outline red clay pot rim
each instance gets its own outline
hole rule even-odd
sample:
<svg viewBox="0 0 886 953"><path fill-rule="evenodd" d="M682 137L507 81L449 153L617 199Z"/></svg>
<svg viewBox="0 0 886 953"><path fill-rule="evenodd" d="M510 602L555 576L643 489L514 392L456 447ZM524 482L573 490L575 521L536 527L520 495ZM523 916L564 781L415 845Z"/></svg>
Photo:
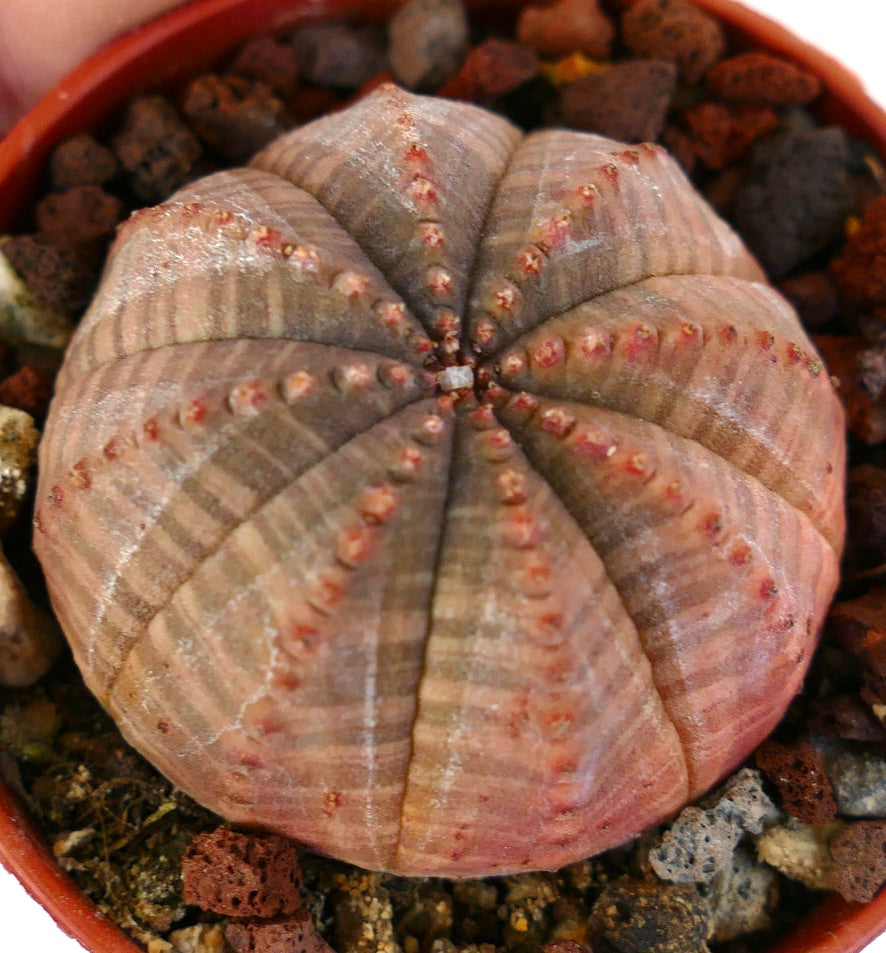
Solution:
<svg viewBox="0 0 886 953"><path fill-rule="evenodd" d="M22 118L0 143L0 231L9 229L33 195L49 153L57 142L80 131L98 128L102 120L139 90L167 86L203 68L247 36L320 16L347 15L381 19L396 5L392 0L195 0L110 43L65 78ZM0 780L0 862L19 879L30 895L48 911L61 929L94 953L139 953L139 947L99 913L57 863L31 821L21 799ZM871 142L886 160L886 113L870 100L858 78L843 65L770 20L730 0L692 0L720 18L739 42L763 46L789 55L821 76L826 86L819 116ZM886 894L884 890L874 902L864 907L828 895L809 918L769 953L856 953L886 930ZM472 6L514 8L514 0L477 0Z"/></svg>

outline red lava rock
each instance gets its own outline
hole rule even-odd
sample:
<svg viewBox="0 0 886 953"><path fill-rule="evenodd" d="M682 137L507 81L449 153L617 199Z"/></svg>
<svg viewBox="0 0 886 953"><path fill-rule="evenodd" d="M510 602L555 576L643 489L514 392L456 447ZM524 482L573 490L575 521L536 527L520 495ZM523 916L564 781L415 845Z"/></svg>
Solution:
<svg viewBox="0 0 886 953"><path fill-rule="evenodd" d="M677 72L674 64L666 60L645 60L639 59L616 64L601 72L589 74L567 85L562 92L561 108L563 121L569 126L602 134L618 140L633 142L653 141L661 134L670 102L676 89Z"/></svg>
<svg viewBox="0 0 886 953"><path fill-rule="evenodd" d="M722 217L730 218L734 209L738 195L744 182L747 170L745 166L736 164L729 166L712 177L704 184L704 195L712 206Z"/></svg>
<svg viewBox="0 0 886 953"><path fill-rule="evenodd" d="M886 564L886 470L880 467L868 464L860 464L852 469L849 474L848 493L848 521L850 538L855 546L871 559L874 565Z"/></svg>
<svg viewBox="0 0 886 953"><path fill-rule="evenodd" d="M778 790L784 811L802 822L815 825L829 823L836 816L836 807L830 782L826 774L822 757L808 742L801 740L788 745L769 739L757 749L755 756L757 765Z"/></svg>
<svg viewBox="0 0 886 953"><path fill-rule="evenodd" d="M291 120L297 125L318 117L341 106L341 100L339 96L334 90L323 87L302 87L289 103L289 112Z"/></svg>
<svg viewBox="0 0 886 953"><path fill-rule="evenodd" d="M182 103L182 111L199 137L206 143L231 162L243 162L286 129L289 125L284 104L265 83L234 76L223 78L214 74L207 74L191 81L187 86Z"/></svg>
<svg viewBox="0 0 886 953"><path fill-rule="evenodd" d="M828 617L827 629L836 642L859 659L862 665L866 691L861 694L865 701L886 703L886 587L874 587L865 595L856 599L835 604Z"/></svg>
<svg viewBox="0 0 886 953"><path fill-rule="evenodd" d="M64 190L80 186L102 186L115 176L118 170L118 163L111 150L100 144L89 134L83 133L61 142L53 151L50 161L50 175L52 187L57 190Z"/></svg>
<svg viewBox="0 0 886 953"><path fill-rule="evenodd" d="M256 921L232 922L225 926L224 937L236 953L335 953L329 945L317 932L309 913L303 909L291 917L266 921Z"/></svg>
<svg viewBox="0 0 886 953"><path fill-rule="evenodd" d="M886 196L881 196L868 205L859 228L851 235L842 254L831 262L831 273L839 290L846 299L862 307L873 308L886 306Z"/></svg>
<svg viewBox="0 0 886 953"><path fill-rule="evenodd" d="M726 104L713 102L704 102L683 111L681 120L687 129L696 154L701 162L710 169L721 170L740 159L757 139L775 130L778 125L778 117L772 108L767 106L730 106Z"/></svg>
<svg viewBox="0 0 886 953"><path fill-rule="evenodd" d="M550 6L528 6L521 11L517 24L517 36L520 41L541 53L551 56L564 56L578 51L594 58L608 58L615 34L615 26L608 16L600 10L597 0L558 0Z"/></svg>
<svg viewBox="0 0 886 953"><path fill-rule="evenodd" d="M845 740L877 743L886 741L886 730L874 715L871 709L860 700L857 695L834 695L813 699L810 704L808 728L821 736L841 738Z"/></svg>
<svg viewBox="0 0 886 953"><path fill-rule="evenodd" d="M839 382L838 393L846 411L848 426L853 434L868 445L876 445L886 440L886 402L883 398L883 392L886 385L886 356L877 348L872 348L866 340L860 336L817 335L813 341L825 360L830 372Z"/></svg>
<svg viewBox="0 0 886 953"><path fill-rule="evenodd" d="M833 281L826 271L817 270L790 277L779 283L778 288L794 307L806 328L811 331L817 330L834 318L837 312L837 292Z"/></svg>
<svg viewBox="0 0 886 953"><path fill-rule="evenodd" d="M802 105L810 102L820 94L822 88L820 80L813 74L784 59L763 51L751 51L722 60L711 68L705 76L705 83L714 95L729 102L775 106Z"/></svg>
<svg viewBox="0 0 886 953"><path fill-rule="evenodd" d="M44 418L52 393L53 375L41 372L27 364L0 382L0 404L24 410L36 419Z"/></svg>
<svg viewBox="0 0 886 953"><path fill-rule="evenodd" d="M130 186L137 197L148 203L161 202L186 181L193 173L203 150L197 138L168 101L159 95L136 98L128 109L122 129L112 140L112 148L127 176Z"/></svg>
<svg viewBox="0 0 886 953"><path fill-rule="evenodd" d="M886 880L886 820L852 822L834 834L829 844L829 850L837 866L833 879L833 886L846 900L862 903L869 903Z"/></svg>
<svg viewBox="0 0 886 953"><path fill-rule="evenodd" d="M251 40L242 47L231 65L231 71L248 79L260 81L270 87L287 100L293 96L298 86L298 64L294 49L287 43L281 42L268 35L264 35Z"/></svg>
<svg viewBox="0 0 886 953"><path fill-rule="evenodd" d="M692 141L687 132L674 124L666 126L661 138L662 143L683 169L687 175L691 175L696 167L697 159Z"/></svg>
<svg viewBox="0 0 886 953"><path fill-rule="evenodd" d="M299 891L301 878L296 849L292 842L275 835L263 836L242 834L223 828L194 837L181 863L185 902L227 916L256 916L261 917L290 916L301 907Z"/></svg>
<svg viewBox="0 0 886 953"><path fill-rule="evenodd" d="M500 39L492 38L470 49L459 72L450 80L437 90L437 94L444 97L460 99L484 105L488 105L515 90L536 76L539 71L539 60L535 51L523 45Z"/></svg>
<svg viewBox="0 0 886 953"><path fill-rule="evenodd" d="M722 27L718 21L683 0L637 0L622 14L622 34L625 43L635 55L672 60L677 63L682 81L689 84L697 82L721 56L725 47L725 40Z"/></svg>
<svg viewBox="0 0 886 953"><path fill-rule="evenodd" d="M124 207L121 200L95 185L74 186L66 191L49 193L37 204L36 211L37 224L40 230L47 233L57 233L67 236L72 242L89 244L111 236L124 215Z"/></svg>
<svg viewBox="0 0 886 953"><path fill-rule="evenodd" d="M75 311L83 308L89 302L97 277L97 273L76 246L65 237L40 232L35 234L13 235L3 242L2 251L11 265L21 277L35 299L45 305L65 311Z"/></svg>

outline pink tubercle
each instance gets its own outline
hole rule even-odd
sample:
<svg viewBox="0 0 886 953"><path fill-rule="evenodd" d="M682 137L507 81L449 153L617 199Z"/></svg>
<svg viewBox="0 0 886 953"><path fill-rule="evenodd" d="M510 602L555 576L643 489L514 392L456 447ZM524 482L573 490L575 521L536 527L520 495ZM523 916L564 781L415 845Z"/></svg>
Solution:
<svg viewBox="0 0 886 953"><path fill-rule="evenodd" d="M636 325L625 339L625 353L628 360L634 362L654 349L657 342L657 335L655 329L650 325L644 322Z"/></svg>
<svg viewBox="0 0 886 953"><path fill-rule="evenodd" d="M586 427L582 427L573 431L568 443L569 449L576 455L593 463L601 463L614 456L618 448L618 444L611 435L603 431Z"/></svg>
<svg viewBox="0 0 886 953"><path fill-rule="evenodd" d="M343 797L340 791L334 790L329 790L324 794L322 811L326 816L331 817L341 806L343 802Z"/></svg>
<svg viewBox="0 0 886 953"><path fill-rule="evenodd" d="M70 483L74 489L83 490L87 490L91 488L92 482L92 477L85 460L79 460L71 469L69 473Z"/></svg>
<svg viewBox="0 0 886 953"><path fill-rule="evenodd" d="M502 525L502 537L507 545L517 549L526 549L531 548L541 541L544 535L542 526L531 513L524 509L514 509L506 510Z"/></svg>
<svg viewBox="0 0 886 953"><path fill-rule="evenodd" d="M493 347L498 336L498 324L488 316L478 319L474 327L473 336L473 342L483 350Z"/></svg>
<svg viewBox="0 0 886 953"><path fill-rule="evenodd" d="M582 183L575 190L575 195L581 208L587 211L594 207L599 196L599 191L597 186L592 183Z"/></svg>
<svg viewBox="0 0 886 953"><path fill-rule="evenodd" d="M496 418L491 404L483 403L468 414L468 421L473 428L477 430L488 430L496 426Z"/></svg>
<svg viewBox="0 0 886 953"><path fill-rule="evenodd" d="M310 606L324 614L329 614L335 610L344 598L344 589L341 583L330 575L321 573L315 576L310 582L307 593L307 600Z"/></svg>
<svg viewBox="0 0 886 953"><path fill-rule="evenodd" d="M433 181L421 175L415 175L407 186L407 192L413 203L420 213L429 214L436 212L440 204L440 189Z"/></svg>
<svg viewBox="0 0 886 953"><path fill-rule="evenodd" d="M339 562L350 568L356 568L365 563L371 554L373 546L373 539L370 531L365 525L342 527L336 535L335 548L335 555Z"/></svg>
<svg viewBox="0 0 886 953"><path fill-rule="evenodd" d="M647 479L652 475L652 465L644 453L640 452L628 453L622 462L620 468L622 472L630 476L634 476Z"/></svg>
<svg viewBox="0 0 886 953"><path fill-rule="evenodd" d="M258 415L264 408L270 396L266 383L260 379L256 378L237 383L230 391L228 397L228 404L232 412L237 415L246 417Z"/></svg>
<svg viewBox="0 0 886 953"><path fill-rule="evenodd" d="M539 408L539 401L535 396L525 391L521 391L510 398L507 403L507 410L519 420L525 424L532 418Z"/></svg>
<svg viewBox="0 0 886 953"><path fill-rule="evenodd" d="M516 311L519 301L519 296L516 288L509 281L503 281L500 285L491 292L489 303L490 310L497 315L512 315Z"/></svg>
<svg viewBox="0 0 886 953"><path fill-rule="evenodd" d="M738 341L739 335L737 328L732 324L721 327L718 332L718 335L722 343L728 345L734 344Z"/></svg>
<svg viewBox="0 0 886 953"><path fill-rule="evenodd" d="M401 328L405 323L405 304L402 302L380 302L376 307L376 312L383 325L389 328L396 329Z"/></svg>
<svg viewBox="0 0 886 953"><path fill-rule="evenodd" d="M568 211L564 211L551 216L536 227L535 235L536 243L540 249L549 254L554 250L564 247L572 237L572 214Z"/></svg>
<svg viewBox="0 0 886 953"><path fill-rule="evenodd" d="M400 500L400 493L392 484L382 483L367 487L361 492L357 504L357 509L361 517L369 524L385 524L394 518L399 510Z"/></svg>
<svg viewBox="0 0 886 953"><path fill-rule="evenodd" d="M506 461L512 457L515 449L513 441L509 432L502 427L482 432L480 439L480 453L484 460L496 463Z"/></svg>
<svg viewBox="0 0 886 953"><path fill-rule="evenodd" d="M251 243L261 250L277 252L281 252L283 244L281 232L277 229L264 225L260 225L253 228L248 234L248 238Z"/></svg>
<svg viewBox="0 0 886 953"><path fill-rule="evenodd" d="M287 404L294 404L304 399L315 392L317 385L316 378L304 369L289 374L282 378L280 385L282 397Z"/></svg>
<svg viewBox="0 0 886 953"><path fill-rule="evenodd" d="M615 191L619 191L620 187L620 175L619 170L616 164L609 162L598 167L597 171L600 177Z"/></svg>
<svg viewBox="0 0 886 953"><path fill-rule="evenodd" d="M377 376L381 384L390 389L403 392L411 388L415 383L415 375L411 368L403 364L397 363L395 364L385 364L380 366L378 370Z"/></svg>
<svg viewBox="0 0 886 953"><path fill-rule="evenodd" d="M141 436L144 441L148 443L155 443L159 441L160 437L160 427L159 422L156 417L151 417L143 423L141 430Z"/></svg>
<svg viewBox="0 0 886 953"><path fill-rule="evenodd" d="M202 398L194 398L184 403L180 408L178 414L179 424L183 427L197 426L203 423L208 413L208 406L206 400Z"/></svg>
<svg viewBox="0 0 886 953"><path fill-rule="evenodd" d="M541 612L535 619L531 632L543 647L553 649L565 643L565 620L562 612L556 609Z"/></svg>
<svg viewBox="0 0 886 953"><path fill-rule="evenodd" d="M699 523L699 527L704 536L713 542L719 540L724 530L723 516L718 512L712 512L705 515Z"/></svg>
<svg viewBox="0 0 886 953"><path fill-rule="evenodd" d="M431 266L425 273L425 285L434 297L439 298L446 298L451 294L453 286L453 281L451 273L446 269L441 266Z"/></svg>
<svg viewBox="0 0 886 953"><path fill-rule="evenodd" d="M442 437L446 428L446 424L441 416L434 414L427 414L417 426L413 432L413 438L420 443L427 445L432 445L437 444Z"/></svg>
<svg viewBox="0 0 886 953"><path fill-rule="evenodd" d="M315 656L321 651L323 640L320 630L317 626L297 620L286 626L282 634L283 645L287 652L294 657Z"/></svg>
<svg viewBox="0 0 886 953"><path fill-rule="evenodd" d="M539 554L533 553L526 561L519 571L520 588L524 595L536 599L544 598L550 595L553 589L553 570L545 558Z"/></svg>
<svg viewBox="0 0 886 953"><path fill-rule="evenodd" d="M441 225L438 222L430 221L419 223L418 230L418 237L421 244L428 249L435 249L442 248L445 244L445 235Z"/></svg>
<svg viewBox="0 0 886 953"><path fill-rule="evenodd" d="M411 446L404 446L397 453L389 471L394 478L401 481L412 480L418 475L424 464L424 456L418 448Z"/></svg>
<svg viewBox="0 0 886 953"><path fill-rule="evenodd" d="M412 142L403 150L402 157L404 163L414 167L425 169L429 167L430 163L429 155L425 146L417 142Z"/></svg>
<svg viewBox="0 0 886 953"><path fill-rule="evenodd" d="M534 343L529 350L529 355L534 366L546 370L550 369L564 362L566 355L566 346L562 337L552 336L544 337Z"/></svg>
<svg viewBox="0 0 886 953"><path fill-rule="evenodd" d="M610 335L598 329L591 328L583 331L579 339L579 351L586 360L595 360L609 355L612 350L612 341Z"/></svg>
<svg viewBox="0 0 886 953"><path fill-rule="evenodd" d="M525 372L527 367L527 361L523 354L516 352L512 352L503 358L500 365L500 373L506 377L515 377Z"/></svg>
<svg viewBox="0 0 886 953"><path fill-rule="evenodd" d="M512 468L508 468L496 474L495 485L498 497L501 503L508 505L516 505L525 502L527 495L527 482L525 476Z"/></svg>
<svg viewBox="0 0 886 953"><path fill-rule="evenodd" d="M333 280L332 286L333 291L352 301L357 301L365 295L369 288L369 282L366 277L356 272L347 270L339 273Z"/></svg>
<svg viewBox="0 0 886 953"><path fill-rule="evenodd" d="M518 253L516 259L517 273L525 277L536 277L540 274L546 262L546 258L542 250L536 245L529 245Z"/></svg>
<svg viewBox="0 0 886 953"><path fill-rule="evenodd" d="M332 372L333 384L340 393L347 394L363 391L376 382L377 378L368 365L361 363L355 363L336 366Z"/></svg>
<svg viewBox="0 0 886 953"><path fill-rule="evenodd" d="M576 425L576 418L562 407L556 406L545 409L539 416L538 424L543 431L559 438L566 437Z"/></svg>
<svg viewBox="0 0 886 953"><path fill-rule="evenodd" d="M680 337L683 342L696 341L700 339L701 333L700 326L691 321L687 320L680 323Z"/></svg>
<svg viewBox="0 0 886 953"><path fill-rule="evenodd" d="M320 264L320 258L318 250L312 246L308 245L295 245L287 257L290 264L297 271L303 273L315 273L319 270Z"/></svg>

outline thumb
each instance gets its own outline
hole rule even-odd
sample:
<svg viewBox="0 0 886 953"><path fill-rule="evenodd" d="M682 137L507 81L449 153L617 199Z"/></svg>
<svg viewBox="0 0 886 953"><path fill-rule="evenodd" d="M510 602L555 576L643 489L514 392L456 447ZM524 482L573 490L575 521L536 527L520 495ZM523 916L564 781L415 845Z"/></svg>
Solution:
<svg viewBox="0 0 886 953"><path fill-rule="evenodd" d="M181 4L184 0L0 0L0 135L5 134L16 119L32 105L72 68L109 40Z"/></svg>

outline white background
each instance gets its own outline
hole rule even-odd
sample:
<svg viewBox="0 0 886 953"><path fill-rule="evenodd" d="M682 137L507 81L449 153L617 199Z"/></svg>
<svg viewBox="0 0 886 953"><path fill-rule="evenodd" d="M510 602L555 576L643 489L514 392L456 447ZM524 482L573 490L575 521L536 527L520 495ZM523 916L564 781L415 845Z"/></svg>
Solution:
<svg viewBox="0 0 886 953"><path fill-rule="evenodd" d="M883 48L882 13L875 13L881 5L874 0L841 0L837 3L812 0L744 0L744 4L783 22L796 32L849 65L861 76L873 97L886 107L886 55ZM30 949L44 953L84 953L80 945L61 934L43 910L31 901L11 875L0 866L0 919L3 935L2 947L10 951ZM869 946L864 953L886 953L886 934Z"/></svg>

